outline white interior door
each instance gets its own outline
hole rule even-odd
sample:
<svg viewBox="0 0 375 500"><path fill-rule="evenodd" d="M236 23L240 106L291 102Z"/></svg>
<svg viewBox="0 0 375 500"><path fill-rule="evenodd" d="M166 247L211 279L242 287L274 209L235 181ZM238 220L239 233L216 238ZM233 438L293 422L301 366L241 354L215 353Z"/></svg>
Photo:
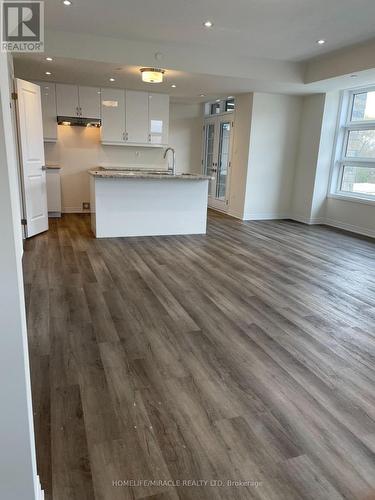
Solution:
<svg viewBox="0 0 375 500"><path fill-rule="evenodd" d="M16 79L16 85L18 97L17 113L18 123L21 167L22 167L24 208L26 221L26 236L29 237L33 236L48 229L48 216L46 186L46 177L44 151L43 136L42 114L40 88L38 85L20 79Z"/></svg>

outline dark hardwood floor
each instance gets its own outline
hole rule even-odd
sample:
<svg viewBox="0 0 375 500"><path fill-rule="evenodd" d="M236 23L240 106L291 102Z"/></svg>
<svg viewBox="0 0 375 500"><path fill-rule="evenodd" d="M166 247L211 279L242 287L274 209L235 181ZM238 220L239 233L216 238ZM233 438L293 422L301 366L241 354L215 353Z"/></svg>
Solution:
<svg viewBox="0 0 375 500"><path fill-rule="evenodd" d="M310 227L290 221L251 222L244 223L211 212L207 236L160 237L95 240L90 233L88 216L69 215L50 222L50 231L27 241L24 260L33 396L39 473L48 500L191 499L331 500L367 498L375 488L375 242L323 227ZM237 485L228 485L226 481L243 481Z"/></svg>

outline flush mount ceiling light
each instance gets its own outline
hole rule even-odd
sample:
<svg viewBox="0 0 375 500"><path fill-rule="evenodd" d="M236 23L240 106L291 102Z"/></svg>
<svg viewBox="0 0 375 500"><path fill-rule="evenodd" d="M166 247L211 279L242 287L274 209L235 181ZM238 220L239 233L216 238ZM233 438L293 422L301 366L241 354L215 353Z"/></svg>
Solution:
<svg viewBox="0 0 375 500"><path fill-rule="evenodd" d="M326 42L326 41L327 40L321 39L316 42L316 43L320 45L324 45Z"/></svg>
<svg viewBox="0 0 375 500"><path fill-rule="evenodd" d="M204 27L208 28L212 28L213 26L213 22L209 20L208 20L204 22L203 25Z"/></svg>
<svg viewBox="0 0 375 500"><path fill-rule="evenodd" d="M163 81L163 76L165 72L165 70L157 68L141 68L140 71L141 71L142 81L148 83L162 83Z"/></svg>

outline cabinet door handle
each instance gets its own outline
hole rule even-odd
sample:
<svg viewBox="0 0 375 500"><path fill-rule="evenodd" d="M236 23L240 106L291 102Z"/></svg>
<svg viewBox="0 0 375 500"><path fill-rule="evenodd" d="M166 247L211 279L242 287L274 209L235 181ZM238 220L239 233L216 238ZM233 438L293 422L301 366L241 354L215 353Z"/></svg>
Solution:
<svg viewBox="0 0 375 500"><path fill-rule="evenodd" d="M151 134L148 134L148 141L151 142Z"/></svg>
<svg viewBox="0 0 375 500"><path fill-rule="evenodd" d="M128 132L126 132L125 136L125 140L128 141Z"/></svg>
<svg viewBox="0 0 375 500"><path fill-rule="evenodd" d="M77 105L76 110L77 116L79 116L79 108Z"/></svg>
<svg viewBox="0 0 375 500"><path fill-rule="evenodd" d="M123 141L125 141L125 131L124 133L123 131L122 136Z"/></svg>

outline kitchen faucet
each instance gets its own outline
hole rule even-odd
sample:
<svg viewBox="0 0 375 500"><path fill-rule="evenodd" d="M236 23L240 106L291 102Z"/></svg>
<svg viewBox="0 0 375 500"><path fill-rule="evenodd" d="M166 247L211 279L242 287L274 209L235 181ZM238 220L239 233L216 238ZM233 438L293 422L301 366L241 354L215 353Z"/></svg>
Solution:
<svg viewBox="0 0 375 500"><path fill-rule="evenodd" d="M169 164L168 167L168 171L171 172L172 175L174 175L176 174L175 169L175 150L171 147L169 147L165 150L163 158L165 159L167 155L168 151L172 151L173 155L172 160L172 169L169 168Z"/></svg>

